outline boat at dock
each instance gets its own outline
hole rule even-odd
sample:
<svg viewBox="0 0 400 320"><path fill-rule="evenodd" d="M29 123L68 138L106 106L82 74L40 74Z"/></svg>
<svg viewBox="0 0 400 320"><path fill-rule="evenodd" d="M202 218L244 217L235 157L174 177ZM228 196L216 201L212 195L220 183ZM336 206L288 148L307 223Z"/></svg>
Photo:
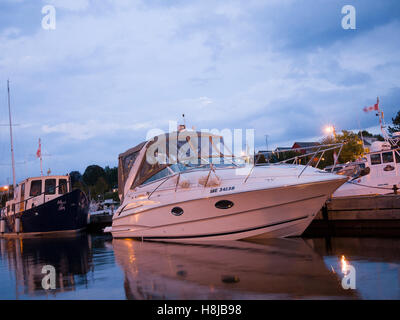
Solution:
<svg viewBox="0 0 400 320"><path fill-rule="evenodd" d="M119 206L119 202L114 201L111 199L106 199L106 200L98 202L92 200L90 203L89 209L89 213L91 216L96 215L113 215L115 211Z"/></svg>
<svg viewBox="0 0 400 320"><path fill-rule="evenodd" d="M352 178L332 194L334 198L339 197L364 196L380 195L393 193L395 191L400 187L400 148L395 146L392 147L388 142L381 142L377 141L372 144L370 152L366 154L366 161L358 163L349 163L336 173L350 176Z"/></svg>
<svg viewBox="0 0 400 320"><path fill-rule="evenodd" d="M3 228L2 229L2 235L34 236L55 233L68 233L81 231L87 227L89 202L85 194L80 189L70 190L70 180L68 175L64 176L44 176L26 179L17 185L15 190L13 199L7 201L2 213Z"/></svg>
<svg viewBox="0 0 400 320"><path fill-rule="evenodd" d="M303 165L286 164L258 166L243 162L232 154L224 144L222 137L208 133L191 131L185 129L158 136L119 155L119 191L121 205L113 216L112 226L104 229L116 238L134 238L163 241L234 240L253 238L300 236L330 195L348 178ZM158 161L149 162L153 155L157 156ZM161 142L170 147L162 149Z"/></svg>
<svg viewBox="0 0 400 320"><path fill-rule="evenodd" d="M347 163L341 165L340 169L336 170L335 164L332 168L325 168L329 171L335 170L339 174L351 177L347 182L334 192L333 198L361 196L369 196L396 193L400 186L400 132L394 132L392 135L387 132L383 117L383 112L379 108L379 98L374 108L379 118L380 127L384 141L376 141L372 143L370 148L361 161Z"/></svg>

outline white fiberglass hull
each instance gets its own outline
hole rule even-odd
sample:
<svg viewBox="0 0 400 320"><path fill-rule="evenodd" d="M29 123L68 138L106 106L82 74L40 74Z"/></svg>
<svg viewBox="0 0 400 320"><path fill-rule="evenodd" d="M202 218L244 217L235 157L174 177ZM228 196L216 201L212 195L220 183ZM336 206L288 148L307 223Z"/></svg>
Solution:
<svg viewBox="0 0 400 320"><path fill-rule="evenodd" d="M212 196L188 201L168 204L121 217L114 217L111 231L114 238L137 238L147 240L170 241L235 240L257 238L300 236L308 226L326 200L338 187L344 183L345 179L337 177L335 179L281 187L233 193L225 195ZM229 200L234 204L231 208L219 209L215 207L215 203L221 200ZM177 206L181 207L185 213L179 216L170 215L171 209Z"/></svg>
<svg viewBox="0 0 400 320"><path fill-rule="evenodd" d="M352 181L348 181L335 191L332 197L335 198L343 197L362 196L380 195L393 193L393 184L400 188L400 178L394 174L393 176L377 177L362 177L358 179Z"/></svg>

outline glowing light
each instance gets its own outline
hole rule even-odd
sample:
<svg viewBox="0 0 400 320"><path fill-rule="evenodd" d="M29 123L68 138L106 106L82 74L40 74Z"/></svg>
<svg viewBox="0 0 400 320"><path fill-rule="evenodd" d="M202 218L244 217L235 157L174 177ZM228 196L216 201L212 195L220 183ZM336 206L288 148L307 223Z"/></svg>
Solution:
<svg viewBox="0 0 400 320"><path fill-rule="evenodd" d="M329 125L324 128L324 132L327 134L334 134L335 130L334 126L330 125Z"/></svg>
<svg viewBox="0 0 400 320"><path fill-rule="evenodd" d="M342 269L342 273L346 274L347 273L348 265L347 261L346 260L344 255L343 254L341 259Z"/></svg>

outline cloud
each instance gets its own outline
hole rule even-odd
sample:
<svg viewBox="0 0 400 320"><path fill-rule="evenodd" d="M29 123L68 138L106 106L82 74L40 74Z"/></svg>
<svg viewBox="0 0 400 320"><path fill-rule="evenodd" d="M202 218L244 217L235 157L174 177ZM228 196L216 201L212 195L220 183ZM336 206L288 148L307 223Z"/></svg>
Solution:
<svg viewBox="0 0 400 320"><path fill-rule="evenodd" d="M46 4L54 5L57 10L59 8L73 11L79 11L86 10L89 6L90 1L88 0L41 0Z"/></svg>
<svg viewBox="0 0 400 320"><path fill-rule="evenodd" d="M7 77L12 79L12 105L15 122L34 125L15 128L22 148L36 144L38 136L43 136L49 149L60 158L57 168L80 169L89 161L116 163L117 154L144 139L150 128L168 129L168 120L179 120L184 112L188 127L205 128L255 128L257 148L265 144L265 134L269 135L270 147L292 140L305 140L322 135L321 128L331 122L340 130L374 126L376 118L361 112L363 107L374 102L379 94L387 119L391 119L398 107L398 97L400 62L398 37L400 26L397 1L387 1L383 6L367 0L356 5L358 29L349 31L341 28L340 3L321 1L309 2L301 0L279 1L235 1L217 4L212 0L196 1L67 1L56 0L6 5L8 15L25 17L27 21L1 19L0 28L0 90L6 93L4 85ZM52 31L41 29L41 7L45 4L53 4L57 11L57 29ZM8 143L7 137L1 135L0 143ZM10 175L0 171L1 178Z"/></svg>
<svg viewBox="0 0 400 320"><path fill-rule="evenodd" d="M109 135L114 133L118 131L135 131L147 129L152 128L151 122L143 123L126 124L120 123L100 122L92 120L84 122L74 122L59 123L55 125L43 125L41 128L42 132L46 134L56 133L58 134L62 134L64 139L87 140L97 136Z"/></svg>

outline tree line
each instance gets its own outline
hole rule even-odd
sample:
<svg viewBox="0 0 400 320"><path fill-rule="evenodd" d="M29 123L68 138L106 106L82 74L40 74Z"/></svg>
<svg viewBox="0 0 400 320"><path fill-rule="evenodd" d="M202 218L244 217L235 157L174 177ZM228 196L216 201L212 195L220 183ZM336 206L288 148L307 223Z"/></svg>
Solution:
<svg viewBox="0 0 400 320"><path fill-rule="evenodd" d="M69 173L71 180L72 188L75 189L79 188L85 192L91 199L114 199L115 201L119 201L118 192L114 192L112 191L118 188L118 168L114 167L110 168L109 166L102 168L101 166L93 164L88 166L82 175L79 171L73 171Z"/></svg>
<svg viewBox="0 0 400 320"><path fill-rule="evenodd" d="M364 156L364 154L369 151L364 149L363 141L361 137L371 137L376 139L379 141L384 141L384 138L379 134L372 134L367 131L360 131L356 133L344 130L340 133L338 133L333 136L329 136L324 138L318 142L321 145L325 145L339 143L344 143L338 158L337 163L345 163L357 160ZM270 155L268 161L263 154L256 155L256 159L257 163L265 163L267 162L274 163L302 156L297 163L304 164L308 163L312 156L312 155L304 157L304 153L309 153L316 152L318 148L318 144L316 147L308 149L306 152L296 151L277 152ZM319 161L321 152L318 153L313 160L313 165L319 162L318 167L322 169L326 167L334 164L334 152L339 153L339 149L326 151Z"/></svg>

